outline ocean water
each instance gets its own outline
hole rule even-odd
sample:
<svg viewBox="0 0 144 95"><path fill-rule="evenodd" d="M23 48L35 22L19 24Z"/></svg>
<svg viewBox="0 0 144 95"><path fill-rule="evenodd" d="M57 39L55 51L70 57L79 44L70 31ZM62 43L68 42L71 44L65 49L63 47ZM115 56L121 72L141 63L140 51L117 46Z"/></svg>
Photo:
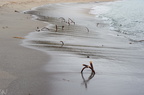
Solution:
<svg viewBox="0 0 144 95"><path fill-rule="evenodd" d="M106 4L102 4L98 6L92 8L91 12L89 13L96 14L96 17L98 17L110 23L110 29L118 32L121 33L125 34L126 37L132 40L137 41L138 41L142 42L144 39L144 30L143 25L144 27L144 5L144 0L119 0L115 2L111 2Z"/></svg>

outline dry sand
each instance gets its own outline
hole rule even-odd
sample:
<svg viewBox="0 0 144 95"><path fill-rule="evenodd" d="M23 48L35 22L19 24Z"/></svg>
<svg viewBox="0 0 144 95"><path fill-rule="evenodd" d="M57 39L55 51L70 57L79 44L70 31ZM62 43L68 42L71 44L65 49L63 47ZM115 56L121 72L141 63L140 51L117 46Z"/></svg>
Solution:
<svg viewBox="0 0 144 95"><path fill-rule="evenodd" d="M41 68L45 64L47 64L50 59L47 54L40 51L35 50L23 47L20 45L22 40L28 33L32 32L37 28L35 27L40 27L45 26L45 23L38 21L31 20L31 16L25 14L25 15L14 11L21 11L19 12L26 10L42 5L50 3L65 2L77 2L98 1L113 1L111 0L48 0L0 0L0 51L0 89L4 90L8 89L8 95L27 95L30 93L36 93L32 95L44 95L48 92L46 90L53 91L50 86L48 88L45 82L48 82L47 78L52 75L44 72ZM18 89L23 89L23 91L19 92L15 91ZM22 86L19 85L24 85L23 88L18 88Z"/></svg>

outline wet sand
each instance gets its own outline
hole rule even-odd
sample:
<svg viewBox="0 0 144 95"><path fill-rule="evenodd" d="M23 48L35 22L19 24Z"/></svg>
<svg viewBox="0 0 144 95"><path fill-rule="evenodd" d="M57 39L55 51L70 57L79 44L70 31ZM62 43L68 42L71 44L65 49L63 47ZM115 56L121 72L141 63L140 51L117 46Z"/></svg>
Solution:
<svg viewBox="0 0 144 95"><path fill-rule="evenodd" d="M88 5L92 6L92 4L76 3L72 4L53 4L49 6L39 8L34 11L30 11L29 13L37 15L47 15L44 17L40 16L42 21L47 21L53 24L53 26L49 25L49 23L47 27L51 30L45 30L37 32L30 33L27 37L25 45L30 47L48 52L49 55L51 55L51 60L45 65L43 69L52 74L51 78L54 80L49 80L50 83L46 82L56 91L49 93L55 95L71 95L75 94L84 95L91 95L95 94L102 95L133 95L138 94L142 95L144 86L143 85L144 81L143 80L143 50L140 44L134 43L132 42L120 33L114 31L110 31L107 23L101 22L92 15L88 15L83 9L87 9ZM89 64L89 61L93 61L94 67L96 71L96 75L91 79L88 78L91 74L90 70L85 70L83 75L80 74L80 70L82 69L82 64ZM73 25L68 26L61 22L59 18L61 16L67 19L68 17L73 18L77 25ZM55 29L55 25L64 25L65 27L63 31L60 27L56 33ZM62 41L66 44L62 45L60 41ZM86 27L88 27L90 31L87 31ZM100 23L97 27L96 24L98 22ZM47 9L46 13L42 10L46 10ZM67 13L70 11L69 15ZM89 58L86 56L89 55ZM63 12L63 14L60 13Z"/></svg>
<svg viewBox="0 0 144 95"><path fill-rule="evenodd" d="M23 39L27 34L36 30L36 27L42 27L46 25L46 24L40 21L37 21L31 20L31 16L29 15L19 13L19 12L33 8L47 3L64 2L62 1L56 1L36 0L32 1L20 0L1 0L0 5L0 34L1 32L0 39L0 44L1 42L0 49L0 54L1 52L0 59L0 89L3 90L8 90L7 95L56 95L58 94L52 94L57 90L62 90L60 89L55 89L55 87L57 84L51 81L56 79L50 76L56 75L57 78L57 73L50 73L46 72L42 69L44 65L48 63L49 62L51 58L46 53L32 49L24 47L19 44L21 44ZM64 81L68 82L68 80L62 78L62 81ZM101 1L105 1L105 0L101 0ZM79 72L77 75L79 76ZM58 85L59 86L61 86L61 84ZM106 1L110 1L108 0L106 0ZM71 90L71 89L72 88L68 89ZM59 91L62 92L64 91Z"/></svg>

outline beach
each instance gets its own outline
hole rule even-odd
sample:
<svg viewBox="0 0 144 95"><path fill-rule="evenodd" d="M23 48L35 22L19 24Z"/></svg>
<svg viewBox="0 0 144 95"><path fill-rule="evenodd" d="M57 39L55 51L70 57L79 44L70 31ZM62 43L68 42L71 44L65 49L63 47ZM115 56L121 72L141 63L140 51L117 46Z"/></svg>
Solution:
<svg viewBox="0 0 144 95"><path fill-rule="evenodd" d="M138 44L126 38L126 37L119 33L108 30L108 25L98 19L94 20L93 21L94 15L90 14L88 9L92 7L93 3L76 3L79 2L94 2L99 1L103 2L112 1L114 0L54 0L46 1L48 0L0 0L0 43L1 43L0 48L0 90L6 92L6 95L79 95L92 95L96 94L101 95L137 95L143 95L143 71L143 48L139 48L141 45ZM83 67L82 64L89 64L89 60L93 62L96 74L92 79L89 79L90 74L90 70L85 70L84 74L83 76L80 72ZM59 19L61 16L66 19L71 18L76 24L69 25L63 22ZM54 25L61 26L57 31ZM49 4L48 6L44 7L41 5L46 5ZM64 25L64 30L60 28ZM42 10L49 10L48 12ZM39 6L43 7L35 8ZM98 22L100 25L97 26ZM64 43L62 46L62 42Z"/></svg>
<svg viewBox="0 0 144 95"><path fill-rule="evenodd" d="M53 2L54 1L47 1L41 0L43 1L37 0L29 2L22 0L1 0L0 3L1 7L0 8L0 33L1 31L0 40L1 45L0 51L1 55L0 56L0 89L7 92L7 94L5 95L52 95L50 94L45 94L48 93L54 92L51 89L51 87L44 83L53 79L48 79L48 77L52 74L48 74L40 68L44 66L43 65L47 64L50 59L48 55L46 53L32 49L24 47L20 45L22 41L27 34L36 30L36 27L42 27L46 25L46 24L40 21L31 20L31 16L26 14L18 13L25 10L29 10L31 8L46 4L47 3L57 3L57 1Z"/></svg>

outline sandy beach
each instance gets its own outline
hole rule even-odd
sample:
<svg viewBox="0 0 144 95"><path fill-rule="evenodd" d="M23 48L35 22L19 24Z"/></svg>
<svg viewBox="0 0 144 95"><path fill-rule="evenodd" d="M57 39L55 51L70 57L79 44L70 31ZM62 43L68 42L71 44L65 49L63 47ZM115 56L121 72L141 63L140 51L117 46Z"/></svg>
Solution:
<svg viewBox="0 0 144 95"><path fill-rule="evenodd" d="M55 87L51 87L51 80L53 80L52 75L54 74L45 72L42 68L51 59L46 53L32 49L24 47L20 45L22 41L27 34L36 30L36 27L42 27L46 25L46 24L40 21L31 20L31 16L26 14L18 13L20 12L31 9L31 8L50 3L69 2L78 2L99 1L111 1L109 0L78 0L80 1L74 0L70 1L66 0L53 0L55 1L49 0L51 1L43 0L0 0L0 34L1 32L0 39L0 44L1 42L0 49L0 89L6 91L7 89L7 94L5 95L58 95L58 93L56 94L50 94L55 91ZM62 94L65 95L67 94Z"/></svg>
<svg viewBox="0 0 144 95"><path fill-rule="evenodd" d="M144 93L143 88L144 90L144 67L143 63L144 59L144 51L143 46L141 42L129 40L126 35L109 29L109 24L95 17L95 15L91 14L93 6L97 8L103 7L103 3L96 3L90 1L98 1L103 2L114 1L112 0L0 0L0 68L0 95L68 95L134 95L143 95ZM93 62L96 73L95 76L91 76L91 71L87 68L82 75L80 72L83 67L82 64L89 64L89 60ZM70 18L77 23L75 24L67 25L69 24L64 22L58 17L62 17L66 19ZM56 31L55 25L60 26L60 28ZM92 2L90 3L76 3L77 2ZM35 17L35 20L33 15L37 15L37 21ZM40 31L36 31L39 26ZM38 7L42 5L48 5L46 6ZM61 26L65 26L63 30ZM69 3L74 1L75 3ZM100 7L96 7L97 4ZM61 44L63 40L64 44ZM47 27L44 29L42 28Z"/></svg>

